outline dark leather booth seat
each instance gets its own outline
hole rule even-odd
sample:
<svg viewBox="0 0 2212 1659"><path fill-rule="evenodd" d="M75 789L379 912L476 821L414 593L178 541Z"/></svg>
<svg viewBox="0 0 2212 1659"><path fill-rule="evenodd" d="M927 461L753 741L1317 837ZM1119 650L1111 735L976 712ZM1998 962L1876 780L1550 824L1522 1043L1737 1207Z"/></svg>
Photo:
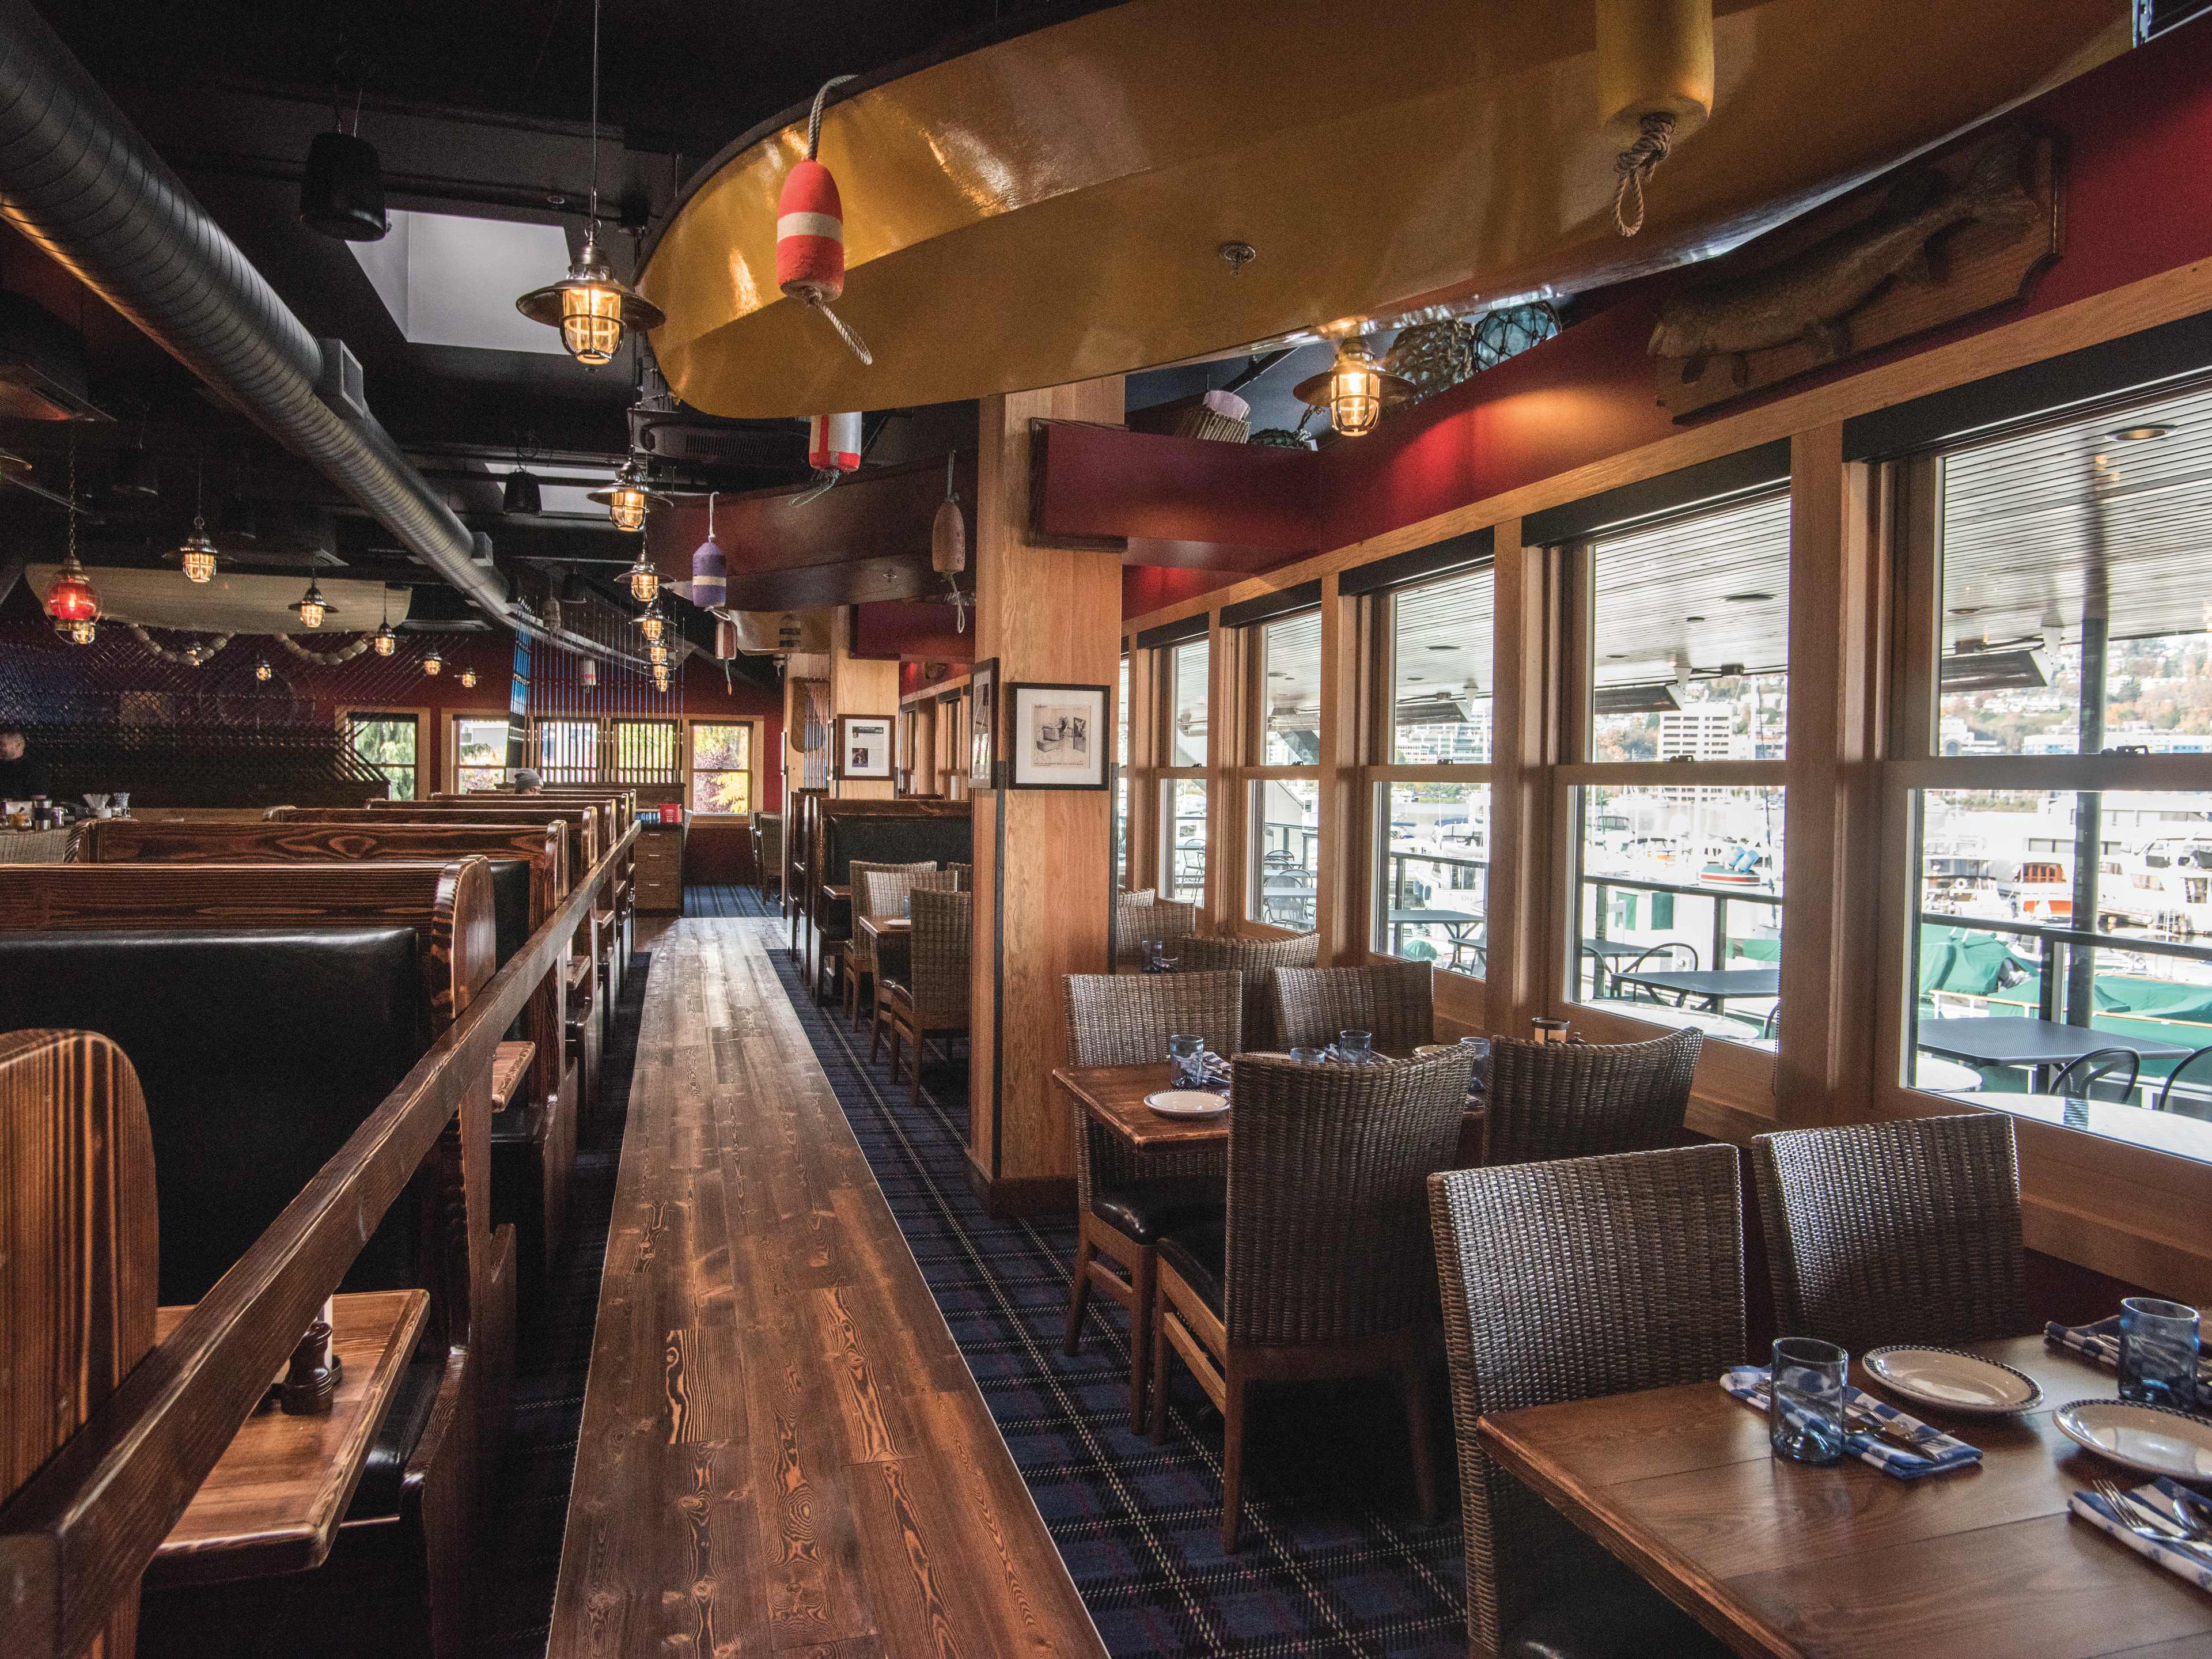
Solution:
<svg viewBox="0 0 2212 1659"><path fill-rule="evenodd" d="M823 872L809 877L818 885L849 885L852 862L894 864L973 862L973 820L968 814L919 816L829 812L823 818ZM827 941L850 938L853 926L849 902L826 907L817 922L819 933Z"/></svg>
<svg viewBox="0 0 2212 1659"><path fill-rule="evenodd" d="M139 1072L152 1130L160 1200L160 1300L168 1304L198 1302L402 1079L431 1042L418 937L412 927L0 933L0 1030L47 1026L95 1030L118 1042ZM348 1291L420 1284L414 1247L416 1206L396 1203L344 1280Z"/></svg>

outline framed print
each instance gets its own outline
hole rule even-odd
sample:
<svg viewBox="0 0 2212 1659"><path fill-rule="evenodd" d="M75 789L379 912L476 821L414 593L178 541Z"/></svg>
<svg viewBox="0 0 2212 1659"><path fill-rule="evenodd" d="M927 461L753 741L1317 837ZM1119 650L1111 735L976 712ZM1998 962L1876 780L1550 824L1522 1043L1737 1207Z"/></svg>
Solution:
<svg viewBox="0 0 2212 1659"><path fill-rule="evenodd" d="M974 664L970 678L969 782L972 790L996 787L994 772L999 756L998 727L998 660L994 658Z"/></svg>
<svg viewBox="0 0 2212 1659"><path fill-rule="evenodd" d="M836 777L841 781L868 780L890 781L894 776L892 747L893 720L888 716L841 714L836 717Z"/></svg>
<svg viewBox="0 0 2212 1659"><path fill-rule="evenodd" d="M1108 786L1107 762L1109 692L1108 686L1011 684L1007 686L1009 746L1012 751L1012 787L1105 789Z"/></svg>

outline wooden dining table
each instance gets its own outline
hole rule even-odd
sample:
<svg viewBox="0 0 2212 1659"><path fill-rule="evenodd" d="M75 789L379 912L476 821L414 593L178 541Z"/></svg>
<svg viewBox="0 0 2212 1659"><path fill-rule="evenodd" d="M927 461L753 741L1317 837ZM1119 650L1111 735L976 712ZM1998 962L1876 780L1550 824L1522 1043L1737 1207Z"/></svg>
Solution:
<svg viewBox="0 0 2212 1659"><path fill-rule="evenodd" d="M1053 1078L1079 1109L1139 1152L1222 1142L1228 1139L1234 1109L1198 1119L1158 1114L1144 1103L1147 1096L1172 1088L1170 1064L1163 1062L1135 1066L1057 1069ZM1464 1117L1455 1167L1473 1167L1480 1163L1485 1113L1479 1108L1470 1109Z"/></svg>
<svg viewBox="0 0 2212 1659"><path fill-rule="evenodd" d="M2204 1659L2212 1655L2212 1598L2068 1513L2069 1496L2105 1475L2132 1486L2144 1480L2078 1449L2051 1421L2072 1401L2115 1395L2114 1374L2033 1336L1976 1345L1974 1350L2033 1377L2044 1395L2035 1410L2010 1418L1968 1418L1918 1407L1874 1389L1855 1361L1854 1382L1983 1449L1980 1466L1903 1481L1854 1458L1820 1468L1772 1457L1765 1416L1710 1382L1485 1415L1478 1433L1492 1456L1740 1654L1770 1659L2079 1659L2127 1654L2140 1659Z"/></svg>

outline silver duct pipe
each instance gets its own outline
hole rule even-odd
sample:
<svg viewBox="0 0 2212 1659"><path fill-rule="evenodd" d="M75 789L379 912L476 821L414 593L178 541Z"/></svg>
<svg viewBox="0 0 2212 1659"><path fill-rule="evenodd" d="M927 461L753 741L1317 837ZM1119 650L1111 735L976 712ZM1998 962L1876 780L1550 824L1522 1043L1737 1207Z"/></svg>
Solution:
<svg viewBox="0 0 2212 1659"><path fill-rule="evenodd" d="M0 214L279 443L317 468L467 598L496 620L574 649L642 665L595 641L519 617L499 573L473 559L473 537L364 407L349 414L320 395L326 374L324 349L25 0L0 0ZM335 382L342 365L329 364L326 374Z"/></svg>

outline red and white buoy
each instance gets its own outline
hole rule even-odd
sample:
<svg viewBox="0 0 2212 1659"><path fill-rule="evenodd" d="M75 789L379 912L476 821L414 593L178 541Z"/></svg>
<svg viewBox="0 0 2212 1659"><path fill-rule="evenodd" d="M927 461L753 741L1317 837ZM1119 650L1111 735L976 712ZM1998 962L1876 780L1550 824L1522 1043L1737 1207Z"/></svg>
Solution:
<svg viewBox="0 0 2212 1659"><path fill-rule="evenodd" d="M793 166L781 189L777 221L777 279L781 292L820 311L863 363L872 365L873 358L864 343L829 307L844 293L846 270L842 204L835 177L817 158L823 104L831 88L854 76L835 76L818 91L810 116L805 158Z"/></svg>
<svg viewBox="0 0 2212 1659"><path fill-rule="evenodd" d="M857 412L813 416L809 420L808 464L817 472L844 473L858 470L861 459L861 416Z"/></svg>

